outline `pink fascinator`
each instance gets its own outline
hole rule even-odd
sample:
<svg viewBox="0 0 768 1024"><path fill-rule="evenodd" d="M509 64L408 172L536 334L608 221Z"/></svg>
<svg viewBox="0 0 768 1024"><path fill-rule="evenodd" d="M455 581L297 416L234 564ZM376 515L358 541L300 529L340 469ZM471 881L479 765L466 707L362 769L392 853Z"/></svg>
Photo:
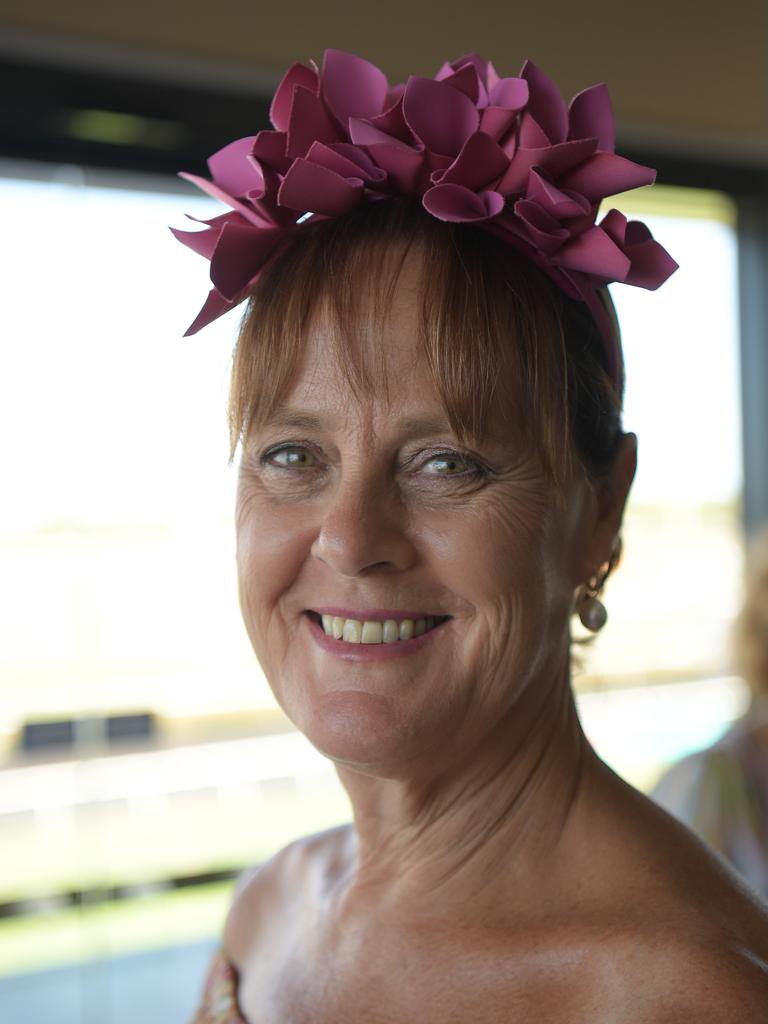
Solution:
<svg viewBox="0 0 768 1024"><path fill-rule="evenodd" d="M230 143L208 159L211 181L186 173L181 175L230 208L198 231L172 230L177 239L209 260L213 289L186 334L193 334L244 299L269 260L300 234L308 222L340 216L362 203L398 195L419 195L427 212L442 221L474 223L502 238L544 271L567 296L587 303L604 340L609 371L618 389L621 379L620 359L614 332L596 290L611 281L657 289L678 266L645 226L612 209L597 223L598 209L602 199L655 181L655 171L616 154L613 114L605 85L597 85L580 92L567 107L552 80L529 60L518 77L501 78L492 64L471 53L441 67L433 79L413 76L404 84L390 85L381 69L355 55L331 49L325 51L322 67L293 64L278 86L269 111L273 128Z"/></svg>

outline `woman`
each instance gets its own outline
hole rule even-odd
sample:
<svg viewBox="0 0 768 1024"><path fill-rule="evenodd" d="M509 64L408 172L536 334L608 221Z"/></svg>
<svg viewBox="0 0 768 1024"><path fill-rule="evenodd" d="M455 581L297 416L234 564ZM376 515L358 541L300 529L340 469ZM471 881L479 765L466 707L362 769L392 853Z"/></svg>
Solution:
<svg viewBox="0 0 768 1024"><path fill-rule="evenodd" d="M598 594L619 553L622 512L635 467L635 438L619 425L623 375L617 329L604 286L610 279L658 287L675 265L642 225L629 225L616 210L594 223L601 197L652 180L654 173L614 155L611 110L603 86L584 92L566 109L550 80L532 65L506 80L474 55L444 66L435 80L413 78L391 89L379 70L351 55L328 50L322 70L294 65L275 94L271 114L275 130L232 144L210 159L213 182L193 179L231 207L200 233L176 233L211 262L213 290L191 331L248 297L234 362L231 409L233 444L242 448L236 518L241 605L251 641L278 701L298 728L333 761L352 802L355 823L294 843L244 879L234 899L197 1021L303 1022L600 1021L766 1021L768 1017L768 914L688 831L615 776L590 749L579 726L569 681L570 616L596 631L606 619Z"/></svg>
<svg viewBox="0 0 768 1024"><path fill-rule="evenodd" d="M763 898L768 898L768 530L763 529L750 544L747 566L747 585L744 605L734 624L733 645L737 670L750 687L752 697L748 710L717 743L680 761L663 776L653 793L654 799L686 823L730 862Z"/></svg>

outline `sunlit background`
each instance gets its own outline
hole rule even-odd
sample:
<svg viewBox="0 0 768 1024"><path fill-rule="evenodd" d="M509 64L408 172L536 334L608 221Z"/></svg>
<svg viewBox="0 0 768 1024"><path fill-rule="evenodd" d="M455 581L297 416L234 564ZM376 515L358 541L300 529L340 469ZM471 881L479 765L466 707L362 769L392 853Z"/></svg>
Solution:
<svg viewBox="0 0 768 1024"><path fill-rule="evenodd" d="M228 372L239 313L229 314L193 338L181 338L208 290L207 263L174 241L167 227L220 211L171 175L10 158L0 161L0 347L0 864L0 1020L28 1024L172 1024L190 1017L238 872L268 856L292 838L349 819L349 806L329 764L295 732L277 707L248 646L237 608L232 515L235 470L230 464L225 410ZM639 468L624 531L624 559L605 592L610 622L595 645L582 651L575 681L585 731L603 758L630 782L648 791L668 764L718 738L745 709L749 695L731 667L727 631L740 599L744 541L737 203L722 190L660 186L620 198L618 207L645 220L682 267L659 293L613 288L623 331L627 376L625 427L639 436ZM66 124L71 136L130 146L148 136L138 121L116 121L97 108ZM152 145L176 145L169 121Z"/></svg>
<svg viewBox="0 0 768 1024"><path fill-rule="evenodd" d="M0 971L8 974L215 934L224 906L227 881L155 894L166 880L225 873L269 855L291 837L347 818L348 808L330 767L283 719L250 652L237 610L233 555L233 469L229 466L225 411L227 378L237 311L190 340L180 338L207 289L206 263L174 242L166 226L213 212L209 201L170 192L165 181L87 183L78 168L63 167L44 182L7 177L0 182L4 243L0 264L8 301L0 310L0 334L6 340L0 396L5 491L0 513L2 751L6 767L0 797L0 846L12 869L0 879L0 902L85 893L85 906L53 909L0 923ZM727 629L739 592L742 551L738 504L741 482L733 209L722 195L661 188L634 198L635 206L683 267L658 295L615 288L627 361L626 427L639 435L639 470L625 532L625 560L607 594L611 625L586 657L577 681L586 730L602 755L626 778L647 788L666 764L715 738L746 704L743 686L729 675ZM32 730L44 726L72 733L69 743L35 745ZM138 895L108 904L97 897L112 888L136 887Z"/></svg>

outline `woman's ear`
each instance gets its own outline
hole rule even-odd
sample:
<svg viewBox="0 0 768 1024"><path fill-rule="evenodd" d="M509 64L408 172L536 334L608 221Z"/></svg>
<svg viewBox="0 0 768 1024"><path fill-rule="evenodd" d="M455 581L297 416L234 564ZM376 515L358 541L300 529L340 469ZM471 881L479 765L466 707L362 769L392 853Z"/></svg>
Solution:
<svg viewBox="0 0 768 1024"><path fill-rule="evenodd" d="M625 433L622 437L610 471L593 486L596 502L596 516L594 524L592 550L593 562L596 569L610 560L619 538L627 499L635 475L637 464L637 436L632 433Z"/></svg>

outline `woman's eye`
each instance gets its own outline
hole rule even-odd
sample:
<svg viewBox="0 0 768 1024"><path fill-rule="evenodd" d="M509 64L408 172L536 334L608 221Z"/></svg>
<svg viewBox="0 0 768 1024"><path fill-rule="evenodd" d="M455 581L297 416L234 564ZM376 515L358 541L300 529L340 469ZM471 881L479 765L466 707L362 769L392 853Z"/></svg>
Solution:
<svg viewBox="0 0 768 1024"><path fill-rule="evenodd" d="M312 468L317 465L317 460L314 454L306 448L296 447L288 447L276 450L266 453L265 460L269 463L283 468L292 469L299 469Z"/></svg>
<svg viewBox="0 0 768 1024"><path fill-rule="evenodd" d="M452 476L470 474L478 468L469 459L457 454L452 454L446 453L431 457L424 465L425 470L433 475Z"/></svg>

